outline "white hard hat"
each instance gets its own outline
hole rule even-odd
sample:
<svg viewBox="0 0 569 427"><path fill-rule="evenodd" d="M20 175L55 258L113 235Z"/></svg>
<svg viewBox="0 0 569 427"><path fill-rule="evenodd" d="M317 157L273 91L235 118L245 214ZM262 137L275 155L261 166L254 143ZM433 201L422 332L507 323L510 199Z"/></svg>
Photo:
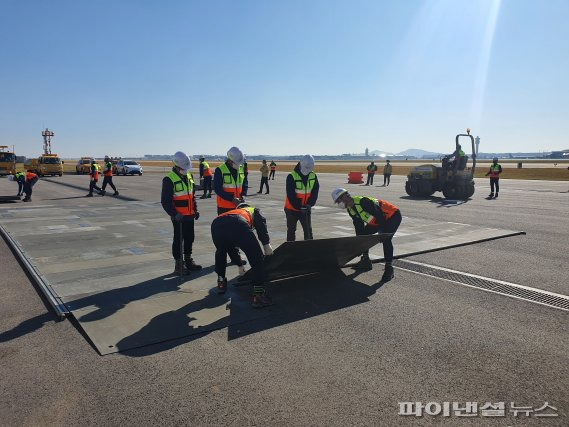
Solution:
<svg viewBox="0 0 569 427"><path fill-rule="evenodd" d="M179 151L174 154L174 155L172 160L175 166L177 166L183 170L187 171L188 170L192 168L191 162L188 156L184 153L180 151Z"/></svg>
<svg viewBox="0 0 569 427"><path fill-rule="evenodd" d="M308 175L314 168L314 160L313 156L309 155L306 155L301 158L300 163L300 172L304 175Z"/></svg>
<svg viewBox="0 0 569 427"><path fill-rule="evenodd" d="M348 192L346 189L342 188L337 188L332 191L331 195L334 202L337 203L337 202L340 197Z"/></svg>
<svg viewBox="0 0 569 427"><path fill-rule="evenodd" d="M14 175L8 175L8 180L10 181L14 181L15 177Z"/></svg>
<svg viewBox="0 0 569 427"><path fill-rule="evenodd" d="M238 167L242 165L244 161L244 156L241 150L237 147L232 147L228 150L227 154L227 158L230 160Z"/></svg>

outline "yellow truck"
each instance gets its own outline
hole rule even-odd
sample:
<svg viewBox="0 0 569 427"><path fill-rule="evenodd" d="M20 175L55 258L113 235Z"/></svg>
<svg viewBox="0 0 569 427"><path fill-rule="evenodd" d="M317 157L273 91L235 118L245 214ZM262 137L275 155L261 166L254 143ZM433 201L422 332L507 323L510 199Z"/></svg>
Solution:
<svg viewBox="0 0 569 427"><path fill-rule="evenodd" d="M35 159L31 159L25 163L26 170L31 170L40 176L50 175L53 176L57 175L62 177L63 173L63 162L57 154L44 154Z"/></svg>
<svg viewBox="0 0 569 427"><path fill-rule="evenodd" d="M16 173L16 157L15 153L7 150L9 146L0 146L0 175L8 175Z"/></svg>

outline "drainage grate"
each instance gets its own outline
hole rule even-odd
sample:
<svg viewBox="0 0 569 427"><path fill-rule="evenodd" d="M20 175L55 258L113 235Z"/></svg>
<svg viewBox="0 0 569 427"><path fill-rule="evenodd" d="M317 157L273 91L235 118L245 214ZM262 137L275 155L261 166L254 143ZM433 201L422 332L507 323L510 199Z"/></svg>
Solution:
<svg viewBox="0 0 569 427"><path fill-rule="evenodd" d="M569 311L569 296L554 293L538 289L492 279L435 266L412 261L394 260L394 267L419 274L430 276L462 284L484 290L515 298L548 306L554 308Z"/></svg>

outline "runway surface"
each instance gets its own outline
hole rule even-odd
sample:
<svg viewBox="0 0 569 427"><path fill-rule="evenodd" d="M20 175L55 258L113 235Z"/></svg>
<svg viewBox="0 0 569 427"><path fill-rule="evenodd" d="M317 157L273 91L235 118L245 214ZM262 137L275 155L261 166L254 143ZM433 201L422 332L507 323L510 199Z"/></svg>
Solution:
<svg viewBox="0 0 569 427"><path fill-rule="evenodd" d="M76 321L56 321L5 244L0 240L1 267L5 296L0 304L0 374L5 379L0 414L5 424L97 424L225 424L368 425L443 421L443 416L407 417L399 415L399 402L503 402L539 407L546 401L557 409L558 417L546 419L549 425L567 425L568 406L568 311L461 284L462 273L565 296L569 294L568 271L569 197L566 183L503 180L499 200L485 201L487 181L477 181L477 194L466 203L447 203L439 197L416 201L405 196L402 177L394 177L389 188L348 185L350 192L384 198L400 206L407 224L431 228L435 241L440 230L452 231L443 238L465 236L467 230L523 231L527 234L414 256L407 260L458 272L451 276L416 273L409 264L400 264L393 281L379 288L380 263L370 273L358 274L347 268L338 276L299 279L277 290L275 309L238 326L203 332L102 357L94 350ZM122 287L114 308L126 325L132 318L132 304L122 304L119 297L132 294L123 288L142 283L145 276L160 277L173 270L169 252L171 226L158 207L161 175L151 174L140 177L116 177L117 188L130 200L103 198L84 199L87 177L73 176L43 180L35 188L32 204L0 204L0 223L29 247L30 255L58 290L84 302L97 291ZM139 310L149 316L135 331L126 332L127 347L136 347L142 332L162 330L165 325L194 326L200 318L190 300L184 300L167 285L156 288L146 285L137 290L174 305L170 311ZM314 219L317 238L336 232L350 233L350 225L333 206L329 193L346 179L343 174L320 174L321 195ZM284 240L282 207L285 175L279 172L269 195L253 195L250 202L266 210L275 245ZM214 198L199 202L203 222L196 227L195 257L207 267L213 262L207 224L213 214ZM207 275L187 281L183 286L208 289ZM399 248L416 242L402 224ZM104 319L100 310L84 307L87 320ZM9 195L16 186L1 179L0 195ZM498 421L478 415L476 424ZM73 240L77 250L70 254L65 243ZM132 264L131 259L149 255L152 259ZM251 183L259 184L258 175L250 175ZM514 422L511 412L502 421ZM428 234L417 240L430 241Z"/></svg>

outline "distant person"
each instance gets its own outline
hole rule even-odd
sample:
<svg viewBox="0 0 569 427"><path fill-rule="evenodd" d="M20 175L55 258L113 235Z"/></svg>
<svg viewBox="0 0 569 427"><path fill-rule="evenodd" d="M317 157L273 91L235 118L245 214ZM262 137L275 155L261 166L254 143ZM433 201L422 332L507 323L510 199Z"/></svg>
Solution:
<svg viewBox="0 0 569 427"><path fill-rule="evenodd" d="M373 182L374 176L378 169L377 165L375 165L374 161L371 161L370 165L367 166L367 174L368 172L366 186L373 185Z"/></svg>
<svg viewBox="0 0 569 427"><path fill-rule="evenodd" d="M355 196L351 196L346 189L338 188L332 192L332 199L341 208L345 208L352 219L355 229L357 235L369 235L377 233L387 233L392 235L388 239L383 242L383 247L385 263L385 269L381 280L382 284L394 278L394 270L392 266L393 258L393 248L392 237L396 232L402 220L401 212L398 207L384 200L376 199L371 197ZM372 265L368 251L366 251L354 268L364 270L372 270Z"/></svg>
<svg viewBox="0 0 569 427"><path fill-rule="evenodd" d="M304 234L304 240L309 240L313 239L311 220L311 209L317 202L319 190L319 183L316 175L313 171L314 167L314 158L310 155L305 155L299 162L291 173L287 176L286 183L286 196L284 209L285 213L287 228L287 241L295 241L297 224L300 221Z"/></svg>
<svg viewBox="0 0 569 427"><path fill-rule="evenodd" d="M265 218L261 215L260 211L245 203L241 203L234 209L221 214L212 221L211 228L212 239L216 248L215 257L215 271L218 275L217 284L217 290L219 294L224 294L227 289L226 266L226 259L228 255L234 264L239 265L240 275L244 274L240 256L238 252L238 248L242 249L251 265L252 289L251 305L255 308L261 308L272 304L272 299L268 296L264 281L264 261L263 250L266 257L273 254ZM258 238L263 246L262 250L253 230L257 233Z"/></svg>
<svg viewBox="0 0 569 427"><path fill-rule="evenodd" d="M248 164L244 156L244 161L242 166L243 168L244 179L242 189L242 196L247 196L248 194L248 187L249 189L248 180L248 175L249 173Z"/></svg>
<svg viewBox="0 0 569 427"><path fill-rule="evenodd" d="M499 188L499 177L502 172L502 167L498 162L498 158L494 156L493 162L490 166L489 170L485 176L490 176L490 184L491 192L487 199L498 198Z"/></svg>
<svg viewBox="0 0 569 427"><path fill-rule="evenodd" d="M113 165L111 160L109 156L105 156L105 166L103 171L104 179L103 177L103 182L101 190L104 192L107 185L108 184L114 191L113 197L114 196L118 196L119 194L114 184L112 179L113 175Z"/></svg>
<svg viewBox="0 0 569 427"><path fill-rule="evenodd" d="M386 164L384 166L383 171L383 175L384 179L383 186L388 186L390 183L390 179L392 172L392 165L390 164L390 160L386 160Z"/></svg>
<svg viewBox="0 0 569 427"><path fill-rule="evenodd" d="M195 237L194 230L194 221L199 219L199 213L195 197L195 190L193 178L190 172L191 166L191 161L185 153L179 151L174 154L172 161L173 165L172 170L162 179L161 204L164 210L170 217L173 227L172 255L175 261L174 274L183 275L189 272L199 270L203 267L195 263L192 257L193 242Z"/></svg>
<svg viewBox="0 0 569 427"><path fill-rule="evenodd" d="M200 162L199 169L200 179L203 179L203 194L200 199L211 198L213 174L212 173L208 163L206 162L204 157L200 157Z"/></svg>
<svg viewBox="0 0 569 427"><path fill-rule="evenodd" d="M100 188L96 185L98 184L100 168L97 162L93 159L91 162L90 171L89 175L90 179L89 192L85 197L93 197L93 191L96 189L100 196L104 196L105 192Z"/></svg>
<svg viewBox="0 0 569 427"><path fill-rule="evenodd" d="M261 179L260 190L256 193L258 194L262 194L263 186L266 186L266 193L264 194L269 194L269 186L268 182L269 172L269 168L267 164L266 160L262 160L262 164L260 170L262 176Z"/></svg>
<svg viewBox="0 0 569 427"><path fill-rule="evenodd" d="M273 159L270 164L270 172L269 179L270 179L274 180L275 178L276 169L277 165L274 161Z"/></svg>

